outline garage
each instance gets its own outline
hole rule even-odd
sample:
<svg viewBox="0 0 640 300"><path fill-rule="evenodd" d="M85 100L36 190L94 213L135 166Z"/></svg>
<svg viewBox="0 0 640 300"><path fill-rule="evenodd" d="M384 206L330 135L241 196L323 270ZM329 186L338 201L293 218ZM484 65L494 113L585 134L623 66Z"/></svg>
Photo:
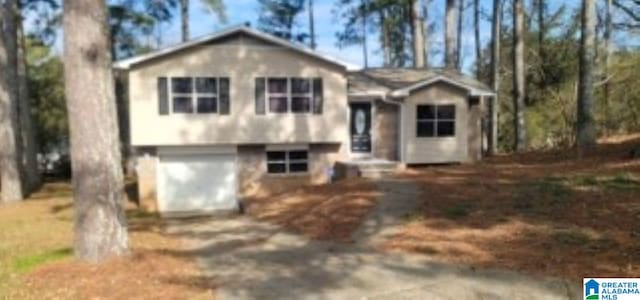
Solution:
<svg viewBox="0 0 640 300"><path fill-rule="evenodd" d="M172 153L159 155L158 175L158 205L161 213L195 213L199 214L220 211L236 210L238 206L237 197L236 154Z"/></svg>

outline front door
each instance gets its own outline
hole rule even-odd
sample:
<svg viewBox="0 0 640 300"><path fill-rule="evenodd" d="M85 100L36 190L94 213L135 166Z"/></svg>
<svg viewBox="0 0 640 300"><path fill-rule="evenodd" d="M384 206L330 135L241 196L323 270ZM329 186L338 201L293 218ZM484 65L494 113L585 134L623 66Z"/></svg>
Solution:
<svg viewBox="0 0 640 300"><path fill-rule="evenodd" d="M351 151L354 153L371 153L371 103L350 103L350 121L351 143Z"/></svg>

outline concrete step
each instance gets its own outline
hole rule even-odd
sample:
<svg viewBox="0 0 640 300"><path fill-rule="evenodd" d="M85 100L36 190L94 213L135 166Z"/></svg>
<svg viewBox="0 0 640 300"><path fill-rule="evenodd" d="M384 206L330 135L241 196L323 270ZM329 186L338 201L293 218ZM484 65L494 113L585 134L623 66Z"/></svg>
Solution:
<svg viewBox="0 0 640 300"><path fill-rule="evenodd" d="M360 177L372 179L378 179L390 176L396 173L396 169L389 170L373 169L364 169L366 170L361 169L360 172Z"/></svg>
<svg viewBox="0 0 640 300"><path fill-rule="evenodd" d="M358 160L345 162L341 162L337 164L340 174L337 178L363 177L373 179L378 179L390 176L401 170L402 165L398 162L382 160L368 159L361 160Z"/></svg>

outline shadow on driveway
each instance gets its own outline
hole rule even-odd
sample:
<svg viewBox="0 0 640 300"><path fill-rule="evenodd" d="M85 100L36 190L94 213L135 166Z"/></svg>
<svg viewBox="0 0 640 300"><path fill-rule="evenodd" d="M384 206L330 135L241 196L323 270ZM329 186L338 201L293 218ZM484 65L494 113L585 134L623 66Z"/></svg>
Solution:
<svg viewBox="0 0 640 300"><path fill-rule="evenodd" d="M422 256L394 253L381 253L374 250L366 243L339 243L311 240L298 235L287 233L274 225L257 222L245 217L204 219L196 222L172 221L168 232L181 236L185 241L188 249L169 254L180 256L196 257L208 276L213 277L220 287L217 296L223 299L529 299L533 297L540 299L578 299L581 291L579 283L573 284L558 280L527 277L513 272L494 270L477 270L468 267L435 263ZM360 240L367 240L361 235Z"/></svg>

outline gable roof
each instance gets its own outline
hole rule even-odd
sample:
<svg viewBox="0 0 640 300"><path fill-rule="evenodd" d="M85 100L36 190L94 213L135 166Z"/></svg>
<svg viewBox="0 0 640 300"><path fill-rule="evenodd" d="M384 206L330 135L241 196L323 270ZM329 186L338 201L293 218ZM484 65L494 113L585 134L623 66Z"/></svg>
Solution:
<svg viewBox="0 0 640 300"><path fill-rule="evenodd" d="M409 95L413 91L438 82L444 82L449 84L467 90L471 96L493 96L494 93L490 87L479 81L458 71L443 69L415 68L373 68L349 73L349 92L353 94L364 93L371 90L374 93L386 92L392 97L404 97Z"/></svg>
<svg viewBox="0 0 640 300"><path fill-rule="evenodd" d="M350 71L359 70L359 66L338 59L311 49L304 45L292 42L252 28L244 25L232 27L198 38L161 49L148 53L117 61L112 66L117 69L128 69L137 64L164 56L200 45L227 37L239 33L246 34L255 38L275 44L307 55L335 65L341 66Z"/></svg>

